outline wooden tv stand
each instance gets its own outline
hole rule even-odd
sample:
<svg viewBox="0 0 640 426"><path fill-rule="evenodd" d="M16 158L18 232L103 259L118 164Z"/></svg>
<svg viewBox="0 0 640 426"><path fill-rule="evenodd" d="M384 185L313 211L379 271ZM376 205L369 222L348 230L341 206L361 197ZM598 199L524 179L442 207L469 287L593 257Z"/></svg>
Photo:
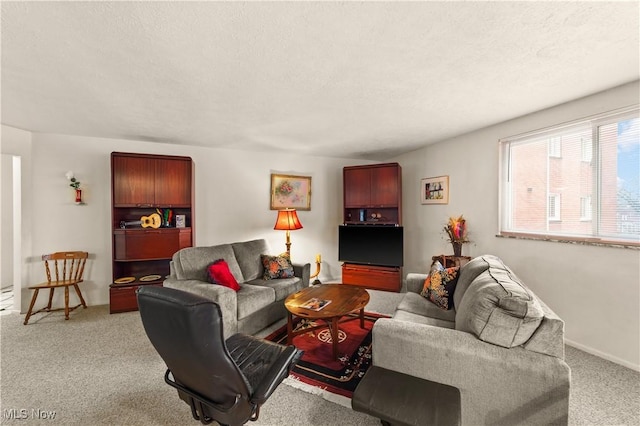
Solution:
<svg viewBox="0 0 640 426"><path fill-rule="evenodd" d="M342 283L352 285L363 287L371 289L388 291L399 292L401 288L401 267L392 267L347 263L343 263L342 268Z"/></svg>

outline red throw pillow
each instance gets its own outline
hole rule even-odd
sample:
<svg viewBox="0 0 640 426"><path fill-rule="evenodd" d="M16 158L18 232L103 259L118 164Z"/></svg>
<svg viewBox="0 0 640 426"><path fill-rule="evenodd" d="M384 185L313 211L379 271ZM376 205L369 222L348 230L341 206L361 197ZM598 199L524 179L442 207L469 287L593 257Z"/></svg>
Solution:
<svg viewBox="0 0 640 426"><path fill-rule="evenodd" d="M207 274L209 281L214 284L218 284L232 289L237 292L240 288L239 284L232 274L227 263L224 259L218 259L211 263L207 268Z"/></svg>

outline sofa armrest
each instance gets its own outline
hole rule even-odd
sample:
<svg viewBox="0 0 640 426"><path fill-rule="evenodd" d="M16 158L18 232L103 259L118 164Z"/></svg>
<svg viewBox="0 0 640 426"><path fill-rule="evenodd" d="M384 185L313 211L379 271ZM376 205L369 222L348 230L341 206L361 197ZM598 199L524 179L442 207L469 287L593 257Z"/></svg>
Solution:
<svg viewBox="0 0 640 426"><path fill-rule="evenodd" d="M171 277L175 278L176 277L176 273L174 261L172 260L171 259L169 263L170 269L170 273L168 277L167 275L167 278Z"/></svg>
<svg viewBox="0 0 640 426"><path fill-rule="evenodd" d="M416 273L409 273L406 277L406 286L407 292L413 292L419 294L421 292L428 274Z"/></svg>
<svg viewBox="0 0 640 426"><path fill-rule="evenodd" d="M302 264L292 263L294 270L294 276L298 277L302 279L303 287L308 287L310 282L310 263Z"/></svg>
<svg viewBox="0 0 640 426"><path fill-rule="evenodd" d="M567 424L570 383L570 369L562 359L526 350L521 347L504 348L481 341L472 334L451 329L384 318L376 321L373 330L372 356L374 365L416 377L460 388L462 403L462 424Z"/></svg>
<svg viewBox="0 0 640 426"><path fill-rule="evenodd" d="M163 283L164 286L196 294L217 303L220 307L222 312L225 338L237 332L237 296L235 291L227 287L198 280L181 280L177 279L173 276L169 276Z"/></svg>

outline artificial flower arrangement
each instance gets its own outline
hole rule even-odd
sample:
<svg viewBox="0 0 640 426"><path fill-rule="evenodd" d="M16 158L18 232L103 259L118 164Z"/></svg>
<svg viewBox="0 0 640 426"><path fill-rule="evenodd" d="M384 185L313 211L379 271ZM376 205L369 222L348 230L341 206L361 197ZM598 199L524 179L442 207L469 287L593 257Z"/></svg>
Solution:
<svg viewBox="0 0 640 426"><path fill-rule="evenodd" d="M448 236L453 248L454 256L461 256L462 250L462 245L469 242L467 236L467 232L466 221L463 217L463 214L458 217L450 217L448 223L443 227Z"/></svg>
<svg viewBox="0 0 640 426"><path fill-rule="evenodd" d="M461 244L468 243L466 221L463 217L463 214L458 217L450 217L447 224L445 225L444 229L448 236L451 243L459 243Z"/></svg>
<svg viewBox="0 0 640 426"><path fill-rule="evenodd" d="M68 171L65 176L70 182L70 186L75 189L78 190L80 185L80 181L79 181L75 178L73 173L72 171Z"/></svg>

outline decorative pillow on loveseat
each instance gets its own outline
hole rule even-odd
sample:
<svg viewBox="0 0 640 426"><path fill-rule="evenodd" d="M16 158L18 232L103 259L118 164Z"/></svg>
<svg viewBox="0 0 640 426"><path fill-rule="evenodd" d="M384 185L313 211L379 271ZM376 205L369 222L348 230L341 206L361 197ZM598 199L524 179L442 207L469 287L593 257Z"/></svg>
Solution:
<svg viewBox="0 0 640 426"><path fill-rule="evenodd" d="M207 266L207 276L209 283L221 285L232 289L237 292L240 288L239 284L232 274L229 267L228 263L223 259L218 259L213 262Z"/></svg>
<svg viewBox="0 0 640 426"><path fill-rule="evenodd" d="M436 261L432 266L431 270L424 283L423 289L420 294L432 302L441 309L448 310L453 309L453 296L458 277L459 267L444 268L440 262Z"/></svg>
<svg viewBox="0 0 640 426"><path fill-rule="evenodd" d="M266 280L284 278L290 278L294 276L294 270L288 253L284 253L277 256L265 255L261 255L261 261L264 268L263 279Z"/></svg>

